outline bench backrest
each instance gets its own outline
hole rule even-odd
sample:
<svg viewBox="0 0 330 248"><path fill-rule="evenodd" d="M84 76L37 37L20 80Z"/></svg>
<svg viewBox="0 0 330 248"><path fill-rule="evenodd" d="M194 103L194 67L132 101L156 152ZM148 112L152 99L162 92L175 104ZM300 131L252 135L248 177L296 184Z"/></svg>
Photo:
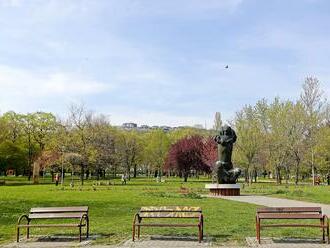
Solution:
<svg viewBox="0 0 330 248"><path fill-rule="evenodd" d="M78 206L76 207L47 207L35 208L31 208L29 215L30 220L31 219L38 219L57 218L64 218L62 219L69 218L79 218L84 214L88 214L88 206Z"/></svg>
<svg viewBox="0 0 330 248"><path fill-rule="evenodd" d="M197 212L201 213L202 211L203 210L199 207L183 206L149 206L147 207L141 207L140 212Z"/></svg>
<svg viewBox="0 0 330 248"><path fill-rule="evenodd" d="M263 208L257 209L257 214L262 213L317 213L321 214L322 212L322 211L321 207L274 207L270 208Z"/></svg>
<svg viewBox="0 0 330 248"><path fill-rule="evenodd" d="M200 207L180 206L150 206L146 207L141 207L140 211L139 212L139 216L143 218L198 218L200 217L202 213L202 209Z"/></svg>

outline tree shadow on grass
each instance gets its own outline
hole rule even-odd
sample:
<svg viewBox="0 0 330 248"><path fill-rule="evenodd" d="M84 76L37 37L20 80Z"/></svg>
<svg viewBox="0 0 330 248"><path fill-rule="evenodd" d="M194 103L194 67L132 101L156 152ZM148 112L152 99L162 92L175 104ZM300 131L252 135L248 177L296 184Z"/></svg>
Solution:
<svg viewBox="0 0 330 248"><path fill-rule="evenodd" d="M51 234L53 235L49 235L32 237L31 241L38 242L74 242L79 241L79 235L67 234ZM82 235L82 242L90 241L95 240L101 238L109 238L115 235L114 233L109 233L105 234L91 234L87 239L85 235Z"/></svg>

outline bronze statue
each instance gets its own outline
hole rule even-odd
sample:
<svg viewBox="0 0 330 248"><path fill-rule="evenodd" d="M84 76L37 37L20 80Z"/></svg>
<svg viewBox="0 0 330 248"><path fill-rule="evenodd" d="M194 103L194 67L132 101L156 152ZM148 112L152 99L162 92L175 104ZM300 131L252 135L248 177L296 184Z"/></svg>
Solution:
<svg viewBox="0 0 330 248"><path fill-rule="evenodd" d="M233 168L233 165L231 161L233 146L237 138L235 131L225 124L219 131L219 135L216 135L214 139L218 144L218 161L216 161L214 171L214 176L219 184L235 184L238 178L241 173L241 169L237 168Z"/></svg>

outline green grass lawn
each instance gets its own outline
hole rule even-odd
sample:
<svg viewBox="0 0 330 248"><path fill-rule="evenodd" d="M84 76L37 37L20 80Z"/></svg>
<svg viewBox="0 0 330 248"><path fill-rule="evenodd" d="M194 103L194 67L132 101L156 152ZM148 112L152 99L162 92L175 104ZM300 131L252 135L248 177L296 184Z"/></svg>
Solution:
<svg viewBox="0 0 330 248"><path fill-rule="evenodd" d="M258 183L254 183L250 185L245 184L242 193L251 194L267 195L271 196L304 201L322 203L326 204L330 204L330 186L326 185L321 185L313 186L309 184L305 184L295 185L291 184L287 185L283 184L278 186L276 183L267 182L267 183L260 182Z"/></svg>
<svg viewBox="0 0 330 248"><path fill-rule="evenodd" d="M211 237L216 243L242 244L247 236L255 236L255 219L256 205L218 199L202 198L199 194L206 194L204 187L207 180L190 179L188 183L182 184L177 178L166 179L166 183L157 183L152 179L144 178L133 179L126 185L122 186L118 179L115 185L107 185L105 180L102 185L95 185L95 181L87 181L83 187L77 185L71 189L67 184L63 187L52 184L34 185L14 184L10 186L0 186L0 243L14 242L15 238L15 227L18 217L22 214L28 212L31 207L52 206L71 206L88 205L90 209L90 219L91 235L99 235L95 242L106 244L114 244L130 237L133 216L141 206L156 205L185 205L202 207L205 218L205 235ZM283 229L269 229L262 232L262 236L321 237L321 230L305 229L281 228ZM184 235L195 236L197 241L197 228L142 228L142 234ZM79 230L71 228L66 230L54 229L32 229L31 235L56 234L77 234ZM180 185L190 190L189 194L180 193ZM245 187L244 191L251 190L253 186L249 188Z"/></svg>

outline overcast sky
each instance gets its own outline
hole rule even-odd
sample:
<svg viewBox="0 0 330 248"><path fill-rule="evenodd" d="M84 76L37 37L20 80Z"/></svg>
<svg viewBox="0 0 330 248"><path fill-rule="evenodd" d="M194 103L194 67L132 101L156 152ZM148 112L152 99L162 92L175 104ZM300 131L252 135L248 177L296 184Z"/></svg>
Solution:
<svg viewBox="0 0 330 248"><path fill-rule="evenodd" d="M111 123L116 125L126 122L154 125L186 125L203 124L212 127L215 111L220 111L224 120L230 119L246 104L253 104L262 97L271 100L276 96L286 99L298 99L304 78L310 75L318 77L327 97L330 93L330 0L292 0L288 1L242 0L0 0L0 113L12 110L19 112L49 111L61 116L66 114L71 103L85 103L88 109L109 116Z"/></svg>

